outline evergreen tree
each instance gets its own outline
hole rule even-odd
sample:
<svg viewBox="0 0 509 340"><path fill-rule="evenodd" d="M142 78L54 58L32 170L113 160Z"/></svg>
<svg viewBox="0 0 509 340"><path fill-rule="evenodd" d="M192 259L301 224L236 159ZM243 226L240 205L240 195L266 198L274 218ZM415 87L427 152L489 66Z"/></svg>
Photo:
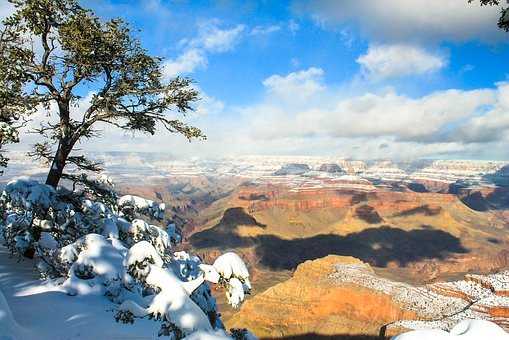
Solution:
<svg viewBox="0 0 509 340"><path fill-rule="evenodd" d="M45 138L35 145L31 156L51 164L46 183L56 188L63 176L73 177L64 173L65 166L72 164L76 170L100 171L100 164L91 161L81 154L76 154L75 146L84 139L98 137L97 123L106 123L128 131L154 134L160 126L173 133L183 134L188 140L205 137L198 128L187 125L179 119L171 118L169 113L185 113L192 109L192 103L198 99L198 92L192 88L190 79L178 77L166 83L161 71L162 59L150 55L132 35L129 26L119 18L103 22L89 10L82 8L76 0L9 0L16 8L15 13L4 20L0 36L1 55L0 68L0 122L12 126L12 120L37 108L45 110L48 117L36 131ZM79 116L73 110L84 92L91 89L95 91L89 104ZM16 139L8 140L2 134L0 144Z"/></svg>

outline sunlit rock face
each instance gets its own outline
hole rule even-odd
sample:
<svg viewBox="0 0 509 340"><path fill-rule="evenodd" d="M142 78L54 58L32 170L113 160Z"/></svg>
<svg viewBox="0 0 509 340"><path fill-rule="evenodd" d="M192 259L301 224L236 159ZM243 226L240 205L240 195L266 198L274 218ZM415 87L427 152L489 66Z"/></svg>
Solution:
<svg viewBox="0 0 509 340"><path fill-rule="evenodd" d="M381 325L397 320L417 317L415 312L402 308L390 295L374 290L356 285L339 283L336 279L330 277L336 265L355 266L365 266L361 261L352 257L328 256L319 260L307 261L299 266L291 279L270 288L264 292L247 301L238 313L234 315L230 323L231 328L241 325L251 328L257 336L271 338L312 334L328 335L328 336L361 334L378 335ZM365 265L368 271L369 266ZM310 335L309 339L314 338Z"/></svg>
<svg viewBox="0 0 509 340"><path fill-rule="evenodd" d="M407 328L405 329L437 328L445 330L452 330L457 323L466 319L475 319L491 321L504 328L509 329L509 271L503 271L495 274L485 275L466 275L463 280L448 282L441 282L420 286L414 286L381 278L374 274L370 267L364 264L358 265L348 265L338 264L330 277L340 283L350 283L389 295L406 310L414 311L417 317L413 319L398 320L388 325L386 329Z"/></svg>
<svg viewBox="0 0 509 340"><path fill-rule="evenodd" d="M434 331L412 333L395 338L399 340L445 339L481 339L475 335L483 329L499 336L492 339L506 339L505 329L509 329L509 271L488 275L468 275L463 280L417 286L382 278L367 264L355 258L338 256L328 256L321 259L306 262L298 266L292 278L271 288L249 300L231 320L231 326L245 325L253 330L258 336L271 338L275 337L317 334L331 336L347 335L364 336L375 336L382 334L393 336L413 330L424 329L439 329ZM485 321L469 325L459 322L470 319ZM432 337L436 334L443 337Z"/></svg>

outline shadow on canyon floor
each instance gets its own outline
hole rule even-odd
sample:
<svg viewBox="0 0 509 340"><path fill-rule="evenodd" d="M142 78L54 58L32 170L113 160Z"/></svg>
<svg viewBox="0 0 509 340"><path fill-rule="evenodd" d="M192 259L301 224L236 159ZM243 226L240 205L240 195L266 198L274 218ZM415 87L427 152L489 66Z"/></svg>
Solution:
<svg viewBox="0 0 509 340"><path fill-rule="evenodd" d="M383 222L383 220L381 217L374 208L368 205L364 204L356 208L355 213L356 217L370 224L377 224Z"/></svg>
<svg viewBox="0 0 509 340"><path fill-rule="evenodd" d="M403 211L399 213L394 214L393 217L406 217L421 214L425 216L434 216L438 215L442 211L442 207L434 207L432 208L428 205L426 204L421 206Z"/></svg>
<svg viewBox="0 0 509 340"><path fill-rule="evenodd" d="M224 223L225 218L218 224L212 228L192 235L189 240L195 248L217 248L224 251L237 248L254 247L257 256L261 265L274 270L293 270L302 262L324 257L331 254L356 257L377 267L385 267L391 262L396 262L401 266L406 266L408 263L425 259L444 259L452 253L468 253L468 249L464 248L458 238L444 231L435 229L431 226L421 229L408 231L387 226L374 227L344 236L332 234L319 235L307 238L283 239L274 235L261 235L249 237L239 236L236 232L236 225L247 225L243 223L232 223L232 213L229 208L224 214L228 223ZM239 208L232 208L239 221L248 222L254 229L262 226L252 217Z"/></svg>

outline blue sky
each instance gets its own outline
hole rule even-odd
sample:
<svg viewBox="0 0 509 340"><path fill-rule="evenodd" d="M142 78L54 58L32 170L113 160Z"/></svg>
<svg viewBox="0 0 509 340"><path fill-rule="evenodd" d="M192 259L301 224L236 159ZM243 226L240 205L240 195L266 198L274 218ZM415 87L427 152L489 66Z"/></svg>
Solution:
<svg viewBox="0 0 509 340"><path fill-rule="evenodd" d="M202 128L209 138L207 142L188 143L181 138L162 133L153 138L128 136L108 128L105 132L108 148L113 150L164 151L180 156L224 156L248 154L268 154L331 155L340 157L405 159L421 157L436 158L509 159L509 85L505 83L509 73L509 33L501 32L496 26L500 9L484 7L461 0L342 0L234 1L146 0L142 1L84 0L83 4L103 18L121 17L130 22L146 48L152 53L165 58L164 71L167 80L176 75L192 76L202 95L196 111L185 119ZM105 150L100 140L82 146L91 150Z"/></svg>

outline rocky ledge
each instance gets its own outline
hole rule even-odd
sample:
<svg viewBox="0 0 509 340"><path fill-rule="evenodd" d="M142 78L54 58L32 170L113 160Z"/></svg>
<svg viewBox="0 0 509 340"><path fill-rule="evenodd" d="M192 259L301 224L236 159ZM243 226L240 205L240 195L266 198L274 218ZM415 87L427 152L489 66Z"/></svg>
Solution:
<svg viewBox="0 0 509 340"><path fill-rule="evenodd" d="M259 336L267 339L298 336L303 339L305 334L332 336L339 339L360 336L394 335L408 329L437 328L449 330L460 320L473 318L492 321L509 330L509 271L488 275L468 275L461 281L435 283L422 286L414 286L406 283L393 281L378 276L370 266L355 258L338 256L328 256L321 259L306 262L298 266L292 278L271 288L247 301L239 312L233 316L229 323L234 327L249 327Z"/></svg>

